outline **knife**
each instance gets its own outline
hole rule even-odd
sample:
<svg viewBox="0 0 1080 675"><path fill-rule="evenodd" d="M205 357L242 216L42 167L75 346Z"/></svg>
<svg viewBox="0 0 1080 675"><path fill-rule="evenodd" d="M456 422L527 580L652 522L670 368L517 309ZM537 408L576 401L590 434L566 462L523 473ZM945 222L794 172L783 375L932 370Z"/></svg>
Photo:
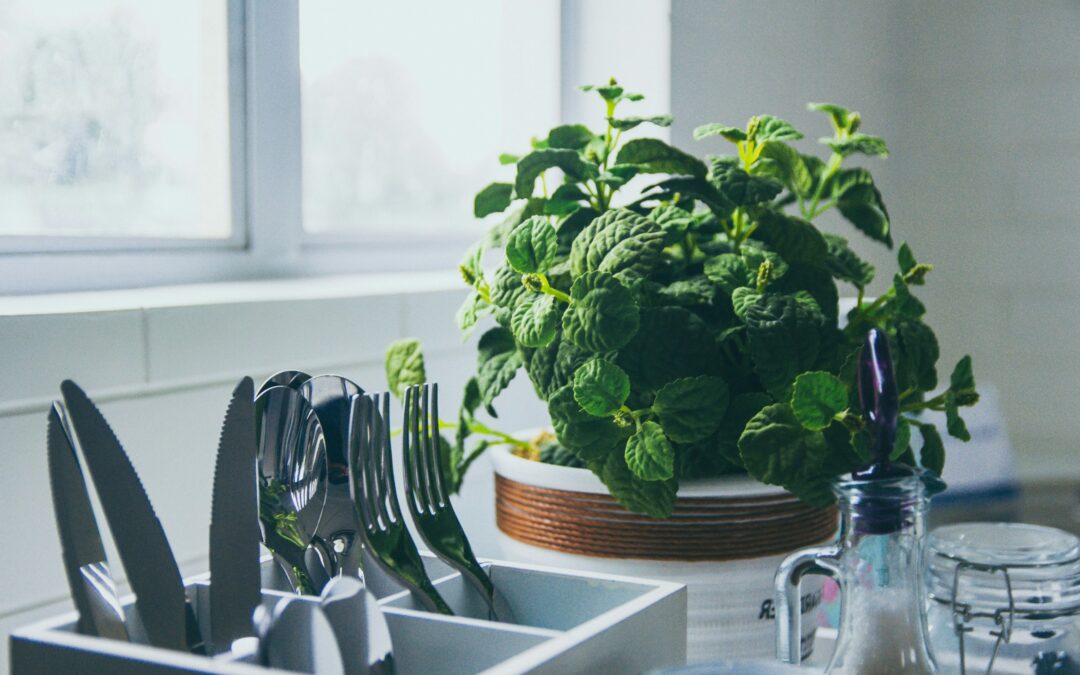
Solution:
<svg viewBox="0 0 1080 675"><path fill-rule="evenodd" d="M128 635L118 597L94 515L86 485L66 422L62 405L54 401L48 414L47 445L50 485L64 563L72 595L79 614L78 631L83 634L127 641Z"/></svg>
<svg viewBox="0 0 1080 675"><path fill-rule="evenodd" d="M182 579L164 531L130 460L103 416L81 388L69 379L60 384L63 396L100 501L129 581L136 598L135 607L150 643L154 646L188 652L202 652L202 641L194 614L186 599Z"/></svg>
<svg viewBox="0 0 1080 675"><path fill-rule="evenodd" d="M234 640L255 635L252 621L254 609L261 603L260 569L259 556L260 528L256 474L257 445L255 423L254 384L250 377L244 377L234 389L221 431L214 476L210 530L209 564L210 568L210 629L214 652L228 652Z"/></svg>

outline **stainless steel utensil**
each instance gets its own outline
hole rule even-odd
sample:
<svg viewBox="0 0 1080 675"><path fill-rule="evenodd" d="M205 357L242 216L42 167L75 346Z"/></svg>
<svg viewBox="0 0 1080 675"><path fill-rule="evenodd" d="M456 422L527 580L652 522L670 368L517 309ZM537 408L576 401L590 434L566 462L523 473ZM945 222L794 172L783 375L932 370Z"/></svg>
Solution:
<svg viewBox="0 0 1080 675"><path fill-rule="evenodd" d="M307 594L317 594L328 579L325 569L330 557L326 544L315 536L326 498L326 470L324 433L314 410L296 390L282 386L272 386L257 395L255 413L258 444L259 498L259 515L264 543L275 555L296 591Z"/></svg>
<svg viewBox="0 0 1080 675"><path fill-rule="evenodd" d="M254 385L251 378L244 377L234 390L226 414L220 436L214 476L211 517L209 532L210 599L210 626L213 651L217 653L228 651L235 640L253 636L252 614L261 601L258 500L256 472L257 441L255 427Z"/></svg>
<svg viewBox="0 0 1080 675"><path fill-rule="evenodd" d="M346 576L339 576L332 580L322 591L321 606L336 635L347 675L391 675L395 671L391 638L389 628L376 599L359 579Z"/></svg>
<svg viewBox="0 0 1080 675"><path fill-rule="evenodd" d="M431 611L449 614L453 613L434 587L428 577L417 549L408 531L399 509L393 472L389 424L389 393L350 397L350 432L349 465L352 496L361 520L364 543L381 568L411 590L421 603Z"/></svg>
<svg viewBox="0 0 1080 675"><path fill-rule="evenodd" d="M357 576L359 572L361 547L358 542L360 525L350 493L348 471L349 397L364 393L362 388L347 378L335 375L319 375L308 379L297 387L300 394L305 397L314 409L324 432L327 464L327 484L326 503L315 534L330 545L333 557L331 573Z"/></svg>
<svg viewBox="0 0 1080 675"><path fill-rule="evenodd" d="M301 384L310 378L310 375L302 371L290 370L283 370L272 375L261 384L257 393L261 393L272 386L283 386L294 389L298 389Z"/></svg>
<svg viewBox="0 0 1080 675"><path fill-rule="evenodd" d="M459 571L482 596L489 609L489 618L514 623L513 613L473 553L469 542L452 506L444 481L438 417L438 384L411 385L405 392L403 426L403 444L406 503L419 533L432 552L448 564Z"/></svg>
<svg viewBox="0 0 1080 675"><path fill-rule="evenodd" d="M135 606L150 643L155 646L182 651L202 652L203 647L200 631L191 607L187 602L181 576L164 531L130 460L103 416L83 391L72 381L64 380L61 389L94 484L129 581L136 597Z"/></svg>
<svg viewBox="0 0 1080 675"><path fill-rule="evenodd" d="M261 618L260 645L260 660L262 664L274 669L323 675L345 674L340 651L334 631L319 604L294 598L284 598L276 604L269 618Z"/></svg>
<svg viewBox="0 0 1080 675"><path fill-rule="evenodd" d="M78 462L74 442L67 427L63 406L54 401L48 414L47 445L50 485L64 563L73 599L79 614L78 631L82 634L127 641L129 638L122 611L94 515L84 478Z"/></svg>

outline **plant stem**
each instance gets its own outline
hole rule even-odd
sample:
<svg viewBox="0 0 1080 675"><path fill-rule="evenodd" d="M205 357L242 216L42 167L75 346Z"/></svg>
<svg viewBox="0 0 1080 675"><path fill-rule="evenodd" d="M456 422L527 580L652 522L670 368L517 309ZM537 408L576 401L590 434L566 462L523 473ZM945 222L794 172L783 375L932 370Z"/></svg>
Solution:
<svg viewBox="0 0 1080 675"><path fill-rule="evenodd" d="M567 304L571 304L571 300L570 296L563 292L552 287L547 279L546 275L539 274L541 285L540 292L551 296Z"/></svg>
<svg viewBox="0 0 1080 675"><path fill-rule="evenodd" d="M825 186L838 170L843 160L842 156L834 152L828 161L823 171L818 185L812 198L809 210L810 215L807 219L811 219L817 215L816 211L822 195Z"/></svg>

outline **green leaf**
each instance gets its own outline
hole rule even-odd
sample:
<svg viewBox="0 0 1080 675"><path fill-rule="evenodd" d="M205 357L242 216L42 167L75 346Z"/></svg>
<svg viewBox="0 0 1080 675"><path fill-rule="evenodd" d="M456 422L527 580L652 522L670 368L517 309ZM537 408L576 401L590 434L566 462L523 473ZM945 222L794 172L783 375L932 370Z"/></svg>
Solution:
<svg viewBox="0 0 1080 675"><path fill-rule="evenodd" d="M594 178L598 173L595 166L583 160L575 150L556 148L535 150L519 160L517 164L517 174L515 182L515 192L518 197L532 197L536 179L546 170L552 168L559 168L568 176L577 179Z"/></svg>
<svg viewBox="0 0 1080 675"><path fill-rule="evenodd" d="M474 199L474 214L478 219L490 214L504 211L510 204L512 200L513 187L510 183L493 182L481 190Z"/></svg>
<svg viewBox="0 0 1080 675"><path fill-rule="evenodd" d="M584 461L601 459L621 447L629 435L629 430L621 428L615 424L612 418L592 416L582 409L574 397L573 385L567 384L555 391L548 402L548 412L555 432L560 442Z"/></svg>
<svg viewBox="0 0 1080 675"><path fill-rule="evenodd" d="M830 117L833 125L838 131L842 129L847 130L850 124L851 112L847 109L838 105L830 103L808 103L808 110L817 111L828 113Z"/></svg>
<svg viewBox="0 0 1080 675"><path fill-rule="evenodd" d="M754 478L767 484L780 485L812 504L827 504L831 499L828 490L828 477L822 471L827 449L825 439L821 432L807 430L800 424L787 404L778 403L767 406L748 421L739 441L740 456L749 474Z"/></svg>
<svg viewBox="0 0 1080 675"><path fill-rule="evenodd" d="M704 266L704 274L730 295L734 295L737 288L751 286L755 283L756 269L752 272L742 257L733 253L725 253L706 260Z"/></svg>
<svg viewBox="0 0 1080 675"><path fill-rule="evenodd" d="M695 128L693 132L693 136L695 140L700 140L709 137L719 135L733 143L747 140L747 135L743 129L714 123L710 123Z"/></svg>
<svg viewBox="0 0 1080 675"><path fill-rule="evenodd" d="M891 249L893 243L890 230L890 219L880 193L870 178L870 174L863 169L850 169L839 172L834 180L834 194L838 209L844 217L866 235L875 240L884 243Z"/></svg>
<svg viewBox="0 0 1080 675"><path fill-rule="evenodd" d="M455 316L455 321L458 327L467 335L483 315L490 312L492 308L490 304L477 292L471 292L458 310Z"/></svg>
<svg viewBox="0 0 1080 675"><path fill-rule="evenodd" d="M658 115L654 116L633 116L619 119L611 117L606 118L613 129L624 131L632 129L643 123L650 123L662 127L667 127L671 126L673 119L671 115Z"/></svg>
<svg viewBox="0 0 1080 675"><path fill-rule="evenodd" d="M906 242L903 242L900 247L897 255L901 273L905 275L915 267L917 263L910 248Z"/></svg>
<svg viewBox="0 0 1080 675"><path fill-rule="evenodd" d="M620 150L615 164L632 164L638 166L641 171L647 173L662 173L676 175L692 175L700 178L706 176L707 168L700 160L657 139L643 138L629 141Z"/></svg>
<svg viewBox="0 0 1080 675"><path fill-rule="evenodd" d="M835 326L839 313L839 296L836 284L829 272L818 266L802 263L793 262L784 275L773 287L774 291L792 294L798 298L808 294L820 312L824 314L827 323Z"/></svg>
<svg viewBox="0 0 1080 675"><path fill-rule="evenodd" d="M911 429L910 424L906 418L901 417L897 422L896 433L894 441L894 446L888 458L892 461L898 460L909 450L911 439Z"/></svg>
<svg viewBox="0 0 1080 675"><path fill-rule="evenodd" d="M616 164L601 173L597 180L613 188L620 188L641 172L638 166L632 165L624 165Z"/></svg>
<svg viewBox="0 0 1080 675"><path fill-rule="evenodd" d="M827 252L825 264L832 276L850 283L859 288L864 288L870 284L874 277L875 271L873 266L859 258L850 248L847 240L840 236L829 234L823 234L827 247Z"/></svg>
<svg viewBox="0 0 1080 675"><path fill-rule="evenodd" d="M550 197L550 201L555 202L565 202L588 201L588 195L582 191L580 187L574 183L564 183L558 187Z"/></svg>
<svg viewBox="0 0 1080 675"><path fill-rule="evenodd" d="M525 364L529 376L539 397L544 400L549 400L552 393L564 385L571 382L574 372L590 357L590 353L582 350L571 342L561 338L557 335L554 341L543 347L532 350L528 353Z"/></svg>
<svg viewBox="0 0 1080 675"><path fill-rule="evenodd" d="M665 234L661 227L647 218L626 209L612 209L592 221L573 241L570 256L570 266L573 276L579 277L587 272L598 271L611 274L621 281L629 282L648 275L660 261L664 245Z"/></svg>
<svg viewBox="0 0 1080 675"><path fill-rule="evenodd" d="M797 130L787 121L771 115L760 115L753 118L750 125L753 130L752 138L758 142L775 141L798 140L803 138L803 134Z"/></svg>
<svg viewBox="0 0 1080 675"><path fill-rule="evenodd" d="M789 268L787 262L776 253L760 244L746 242L740 249L740 253L749 269L754 276L755 282L759 268L763 263L768 262L771 267L770 280L776 280L786 275Z"/></svg>
<svg viewBox="0 0 1080 675"><path fill-rule="evenodd" d="M544 217L534 216L519 224L510 234L506 243L506 256L509 263L515 270L521 273L546 272L554 262L557 254L557 236L554 228Z"/></svg>
<svg viewBox="0 0 1080 675"><path fill-rule="evenodd" d="M719 377L703 375L671 381L658 391L652 407L668 437L677 442L688 443L706 438L718 429L729 401L730 392L727 383Z"/></svg>
<svg viewBox="0 0 1080 675"><path fill-rule="evenodd" d="M556 231L558 243L558 257L568 257L571 250L573 242L583 229L599 215L593 208L585 207L575 211L561 219L556 226Z"/></svg>
<svg viewBox="0 0 1080 675"><path fill-rule="evenodd" d="M639 479L647 481L660 481L674 478L674 468L675 452L658 423L651 421L643 422L637 432L628 439L625 450L626 465Z"/></svg>
<svg viewBox="0 0 1080 675"><path fill-rule="evenodd" d="M975 383L973 374L972 361L970 355L965 355L957 364L951 374L950 379L950 389L958 392L975 388Z"/></svg>
<svg viewBox="0 0 1080 675"><path fill-rule="evenodd" d="M895 313L899 315L913 319L918 319L925 314L926 309L922 302L912 295L908 286L900 274L895 274L893 282L894 297L889 303Z"/></svg>
<svg viewBox="0 0 1080 675"><path fill-rule="evenodd" d="M508 265L503 265L496 270L490 293L492 303L495 307L494 314L497 321L508 329L513 309L529 292L523 285L521 281L521 275Z"/></svg>
<svg viewBox="0 0 1080 675"><path fill-rule="evenodd" d="M749 351L756 372L768 391L779 400L788 400L793 382L797 375L812 368L817 359L825 317L791 295L766 294L745 309Z"/></svg>
<svg viewBox="0 0 1080 675"><path fill-rule="evenodd" d="M719 165L714 164L711 181L725 197L737 206L747 206L770 201L782 191L783 187L780 182L767 176L753 175L747 173L740 167L723 164Z"/></svg>
<svg viewBox="0 0 1080 675"><path fill-rule="evenodd" d="M711 305L717 296L717 285L704 276L694 276L688 278L675 281L659 289L658 293L671 304L686 306Z"/></svg>
<svg viewBox="0 0 1080 675"><path fill-rule="evenodd" d="M854 133L846 138L841 139L835 138L824 138L820 141L830 146L833 151L842 156L847 156L857 153L873 156L888 157L888 147L882 138L861 133Z"/></svg>
<svg viewBox="0 0 1080 675"><path fill-rule="evenodd" d="M511 329L517 342L526 347L541 347L550 343L555 338L559 313L554 296L538 294L530 297L513 309L511 320Z"/></svg>
<svg viewBox="0 0 1080 675"><path fill-rule="evenodd" d="M549 148L579 150L584 148L595 136L588 128L580 124L569 124L556 127L549 132L548 141Z"/></svg>
<svg viewBox="0 0 1080 675"><path fill-rule="evenodd" d="M425 365L420 340L413 338L404 338L391 343L386 352L385 359L385 365L388 387L393 394L400 399L406 387L416 384L422 384L426 382Z"/></svg>
<svg viewBox="0 0 1080 675"><path fill-rule="evenodd" d="M492 405L494 400L510 383L523 363L522 356L516 347L512 333L504 327L494 327L482 335L478 343L478 362L477 379L481 400L490 414L495 415Z"/></svg>
<svg viewBox="0 0 1080 675"><path fill-rule="evenodd" d="M616 361L630 376L635 392L654 392L675 379L704 374L719 374L720 355L718 346L706 323L694 313L684 308L670 306L642 309L639 329L630 342L620 350Z"/></svg>
<svg viewBox="0 0 1080 675"><path fill-rule="evenodd" d="M520 160L520 156L508 153L501 153L498 158L500 165L510 165L515 164Z"/></svg>
<svg viewBox="0 0 1080 675"><path fill-rule="evenodd" d="M919 462L922 467L940 476L943 470L945 459L945 450L943 441L938 430L933 424L925 423L916 423L923 438L923 444L919 454Z"/></svg>
<svg viewBox="0 0 1080 675"><path fill-rule="evenodd" d="M757 217L758 226L754 237L768 244L788 263L800 262L820 264L825 260L828 249L827 242L815 226L804 220L779 212L766 210Z"/></svg>
<svg viewBox="0 0 1080 675"><path fill-rule="evenodd" d="M748 308L758 302L764 296L760 293L757 293L753 288L745 287L735 288L731 295L734 312L741 319L745 320Z"/></svg>
<svg viewBox="0 0 1080 675"><path fill-rule="evenodd" d="M608 85L583 85L578 88L582 91L596 91L606 102L617 103L624 100L635 101L639 101L645 99L642 94L625 92L624 88L616 83L613 77Z"/></svg>
<svg viewBox="0 0 1080 675"><path fill-rule="evenodd" d="M966 424L959 413L958 406L957 397L954 391L948 390L945 395L945 402L946 424L949 435L966 442L971 440L970 433L966 426Z"/></svg>
<svg viewBox="0 0 1080 675"><path fill-rule="evenodd" d="M760 157L752 168L753 172L770 175L778 179L787 187L798 195L805 197L810 195L813 187L813 176L800 154L788 145L777 141L771 141L764 144Z"/></svg>
<svg viewBox="0 0 1080 675"><path fill-rule="evenodd" d="M929 391L937 387L936 363L940 355L939 346L935 335L929 327L920 321L901 318L896 322L894 339L896 347L895 362L898 388L902 391L913 388L923 391Z"/></svg>
<svg viewBox="0 0 1080 675"><path fill-rule="evenodd" d="M725 460L739 467L743 467L741 456L739 452L738 441L743 432L748 421L752 418L766 406L774 402L772 398L762 392L750 392L737 395L732 399L724 416L716 436L718 452L724 456Z"/></svg>
<svg viewBox="0 0 1080 675"><path fill-rule="evenodd" d="M791 404L794 415L805 428L814 431L820 431L829 426L837 415L846 409L849 395L846 387L840 379L830 373L821 371L800 373L795 379L792 393Z"/></svg>
<svg viewBox="0 0 1080 675"><path fill-rule="evenodd" d="M630 392L630 379L620 367L602 358L594 358L578 368L574 375L573 390L574 398L586 412L593 416L606 417L613 415L625 402Z"/></svg>
<svg viewBox="0 0 1080 675"><path fill-rule="evenodd" d="M613 276L604 272L590 271L578 277L574 282L570 292L571 304L563 315L562 325L565 336L581 348L595 352L618 349L632 339L639 326L639 312L637 303L632 294Z"/></svg>
<svg viewBox="0 0 1080 675"><path fill-rule="evenodd" d="M664 246L670 245L682 241L685 237L686 233L695 222L694 215L686 210L672 205L662 205L655 208L649 213L648 218L660 226L664 233Z"/></svg>
<svg viewBox="0 0 1080 675"><path fill-rule="evenodd" d="M634 475L627 465L624 453L611 453L602 461L591 462L589 466L605 485L613 497L628 510L648 515L655 518L666 518L670 516L674 507L678 485L674 479L653 481L644 481Z"/></svg>

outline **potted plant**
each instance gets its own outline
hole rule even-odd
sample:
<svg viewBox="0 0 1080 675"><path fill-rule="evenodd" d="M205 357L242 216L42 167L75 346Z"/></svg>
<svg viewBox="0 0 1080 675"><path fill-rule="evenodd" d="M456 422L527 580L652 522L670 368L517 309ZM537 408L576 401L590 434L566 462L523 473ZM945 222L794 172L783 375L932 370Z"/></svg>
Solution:
<svg viewBox="0 0 1080 675"><path fill-rule="evenodd" d="M601 98L605 122L601 133L579 124L556 126L524 155L499 158L515 168L514 181L490 183L475 198L475 216L510 213L468 252L460 270L471 291L457 318L466 333L488 316L494 323L479 337L477 375L468 381L453 440L445 440L446 475L455 487L478 454L495 446L498 521L513 554L564 564L678 579L690 585L690 658L771 653L771 580L777 561L790 550L827 539L836 527L829 480L868 461L856 391L855 358L867 327L878 326L891 338L903 411L894 456L940 474L945 454L939 430L919 417L922 410L944 410L949 435L968 440L958 408L977 401L969 356L957 363L944 392L937 394L939 344L924 318L925 308L912 292L932 270L902 244L891 286L872 301L863 296L876 270L856 255L843 237L821 232L813 221L835 209L865 237L891 248L894 243L887 209L868 169L849 165L860 156L885 157L885 140L862 132L860 114L832 104L810 104L829 119L833 134L820 140L832 152L824 159L794 148L804 135L778 116L757 115L742 128L710 123L695 129L695 139L727 142L734 153L699 159L656 138L623 139L623 133L643 125L669 126L670 116L623 116L622 105L642 99L613 81L583 88ZM522 369L547 407L554 434L532 439L497 431L479 418L481 408L494 418L496 398ZM386 365L392 388L424 378L420 345L413 339L392 344ZM855 296L850 311L840 314L838 284L851 287Z"/></svg>

